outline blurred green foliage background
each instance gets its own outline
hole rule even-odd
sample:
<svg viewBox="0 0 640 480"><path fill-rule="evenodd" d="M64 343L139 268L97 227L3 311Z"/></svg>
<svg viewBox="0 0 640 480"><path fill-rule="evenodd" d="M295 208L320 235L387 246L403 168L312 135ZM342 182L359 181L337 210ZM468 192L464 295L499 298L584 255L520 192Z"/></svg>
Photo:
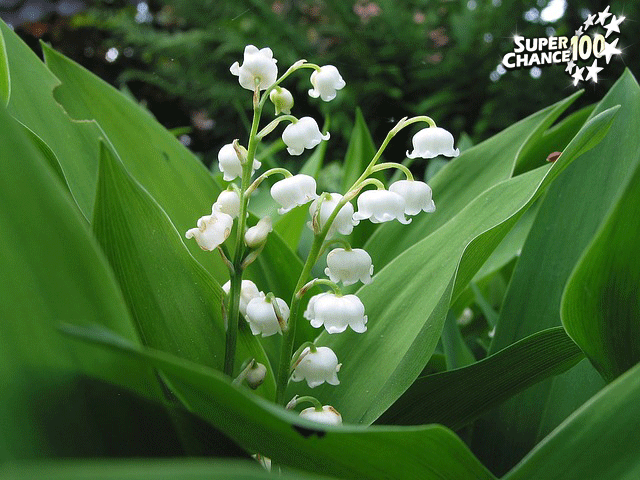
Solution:
<svg viewBox="0 0 640 480"><path fill-rule="evenodd" d="M504 72L499 66L502 56L513 49L512 36L516 32L527 37L573 34L589 13L595 13L610 5L610 12L628 18L621 26L619 47L623 47L623 57L612 60L601 73L598 84L584 82L585 93L576 108L599 100L627 65L638 76L639 57L636 38L640 4L626 0L601 1L529 0L321 0L176 0L136 2L121 0L107 0L85 3L86 9L45 29L34 28L33 22L17 29L35 48L38 36L140 100L169 128L185 127L181 139L211 164L220 146L236 138L242 138L248 126L249 94L241 90L228 68L235 61L241 61L244 45L269 46L278 60L281 72L300 57L319 64L336 64L348 85L330 106L305 94L310 86L308 76L297 74L286 85L297 99L294 114L320 116L332 111L331 129L334 134L331 155L341 159L353 124L355 106L361 109L378 144L395 121L405 115L428 114L467 145L481 141L539 109L561 99L576 90L562 66ZM392 143L389 156L403 157L406 140Z"/></svg>

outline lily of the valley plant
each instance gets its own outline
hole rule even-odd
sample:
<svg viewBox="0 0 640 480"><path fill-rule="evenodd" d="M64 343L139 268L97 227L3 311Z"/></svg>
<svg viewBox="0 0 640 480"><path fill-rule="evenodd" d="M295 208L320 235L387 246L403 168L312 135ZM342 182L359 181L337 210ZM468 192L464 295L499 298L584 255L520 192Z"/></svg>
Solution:
<svg viewBox="0 0 640 480"><path fill-rule="evenodd" d="M253 178L261 163L255 159L257 144L283 122L287 124L281 134L289 154L296 156L330 138L329 132L322 133L315 119L307 116L299 118L292 114L295 99L281 83L297 70L311 69L309 96L331 101L346 84L337 68L331 65L320 66L301 60L295 63L279 77L277 62L270 48L245 47L242 66L237 62L231 66L231 73L237 76L242 87L253 92L253 118L250 133L245 145L238 138L223 147L218 154L219 166L225 181L239 180L239 184L231 183L213 204L211 214L200 217L195 228L186 231L186 238L194 238L202 249L219 252L229 269L231 279L222 287L228 296L226 307L227 324L224 372L233 377L239 321L247 321L253 335L266 336L281 335L280 357L275 375L277 385L276 402L291 409L305 401L314 405L301 411L301 417L329 424L341 424L341 415L333 408L309 396L286 399L285 392L289 381L305 381L312 388L325 383L338 386L341 362L349 362L348 358L339 359L329 347L307 342L294 351L294 338L298 323L309 321L312 327L325 330L330 334L338 334L349 329L360 334L367 332L367 323L377 320L367 316L364 305L356 295L342 293L341 286L371 282L374 269L371 258L365 250L352 248L341 235L349 235L359 222L368 220L374 223L397 221L407 225L415 214L436 211L431 189L426 183L415 180L409 170L399 162L378 163L387 145L400 130L414 123L422 122L428 125L413 136L413 151L406 153L409 158L430 158L440 155L457 156L453 136L426 116L401 119L391 130L361 175L346 192L317 192L316 179L307 175L294 175L284 168L273 168ZM261 290L258 285L242 278L245 269L262 251L272 229L270 217L261 218L256 225L247 225L250 195L270 175L282 175L269 191L281 215L300 205L309 204L310 226L315 237L291 299L284 300ZM236 378L237 383L245 381L255 389L265 374L265 367L247 358L247 366ZM398 169L407 177L390 185L388 190L380 180L370 177L373 173L385 169ZM325 274L328 278L310 278L311 271L325 250L337 245L327 255ZM268 99L275 105L276 118L260 130L262 114ZM305 312L300 308L303 298L314 285L328 286L328 291L310 297ZM237 234L230 238L234 221Z"/></svg>

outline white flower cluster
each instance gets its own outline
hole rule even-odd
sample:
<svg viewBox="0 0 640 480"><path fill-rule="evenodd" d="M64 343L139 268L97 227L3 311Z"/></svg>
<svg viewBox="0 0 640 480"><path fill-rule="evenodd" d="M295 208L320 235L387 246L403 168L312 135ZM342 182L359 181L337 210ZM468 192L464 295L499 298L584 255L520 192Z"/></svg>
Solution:
<svg viewBox="0 0 640 480"><path fill-rule="evenodd" d="M329 132L322 133L316 121L308 115L298 119L290 114L294 104L293 94L278 84L293 71L302 68L312 68L309 96L327 101L334 99L345 83L335 66L321 66L298 61L279 79L277 62L271 49L248 45L244 51L243 63L235 62L230 69L242 87L254 92L254 123L248 145L244 147L236 141L223 146L218 153L218 165L225 182L242 179L242 188L232 185L221 193L212 207L212 213L197 220L197 227L186 231L186 238L194 238L202 249L210 251L218 249L230 270L232 279L240 280L243 269L260 254L273 227L270 217L261 218L254 226L247 226L249 195L268 175L283 174L285 178L272 184L270 192L281 216L299 206L309 204L310 226L322 250L333 243L341 243L344 248L335 248L328 253L324 272L329 279L315 279L307 285L328 284L333 290L312 296L302 316L315 328L324 328L328 334L339 334L349 329L358 334L366 332L368 319L363 302L354 294L342 294L339 285L368 284L372 281L373 269L372 258L365 250L352 247L337 235L350 235L354 227L364 220L380 223L396 220L404 224L411 223L411 217L420 213L435 211L431 188L424 182L414 180L410 171L401 165L390 163L375 167L375 160L363 174L364 180L344 195L334 192L317 193L317 184L313 177L302 174L294 175L282 168L275 168L261 174L249 187L247 182L262 165L255 157L256 143L271 132L283 121L290 122L282 131L282 138L289 154L297 156L330 138ZM253 334L266 337L289 332L290 306L282 299L263 292L250 280L242 280L239 286L239 306L233 310L245 318ZM335 352L328 347L308 343L301 346L292 359L291 380L295 382L305 381L312 389L324 383L338 385L341 365ZM413 151L406 153L409 158L431 158L438 155L458 156L451 133L437 126L427 117L416 117L408 121L402 119L397 129L418 121L427 121L431 126L417 132L412 139ZM331 407L316 403L314 407L301 411L301 416L316 421L334 424L341 423L341 415ZM380 181L368 178L374 171L386 168L399 168L406 173L407 179L394 182L386 189ZM267 97L275 107L276 118L258 133L258 122ZM237 222L237 241L233 264L225 255L225 249L221 247L232 231L235 218ZM298 312L298 303L306 290L304 286L292 299L291 310ZM233 370L232 356L229 363L225 357L225 372ZM222 287L228 296L231 291L231 280ZM366 185L376 184L377 189L363 190ZM357 211L351 202L357 197ZM312 264L317 260L318 246Z"/></svg>

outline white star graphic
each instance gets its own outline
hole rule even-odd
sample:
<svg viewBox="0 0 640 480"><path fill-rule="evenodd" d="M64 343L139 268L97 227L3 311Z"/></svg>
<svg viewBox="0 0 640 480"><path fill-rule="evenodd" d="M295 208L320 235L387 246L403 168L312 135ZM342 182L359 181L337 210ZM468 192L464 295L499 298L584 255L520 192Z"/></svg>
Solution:
<svg viewBox="0 0 640 480"><path fill-rule="evenodd" d="M610 43L605 42L605 47L601 55L606 57L606 61L607 65L610 62L612 55L618 55L622 53L620 49L617 48L617 44L619 40L619 38L616 39L616 40Z"/></svg>
<svg viewBox="0 0 640 480"><path fill-rule="evenodd" d="M614 14L610 22L605 27L606 31L605 38L609 38L607 37L613 32L620 33L619 26L621 22L625 20L625 16L617 17Z"/></svg>
<svg viewBox="0 0 640 480"><path fill-rule="evenodd" d="M597 63L597 59L595 59L592 64L591 66L586 66L587 72L588 72L586 76L585 81L587 81L591 78L595 84L596 82L597 84L597 73L604 69L602 67L598 67Z"/></svg>
<svg viewBox="0 0 640 480"><path fill-rule="evenodd" d="M588 16L584 23L585 31L589 28L589 27L594 25L594 21L597 15L595 14L593 14Z"/></svg>
<svg viewBox="0 0 640 480"><path fill-rule="evenodd" d="M565 68L565 72L568 72L570 75L571 73L571 72L576 65L573 61L574 60L572 60L567 63L567 67Z"/></svg>
<svg viewBox="0 0 640 480"><path fill-rule="evenodd" d="M609 11L610 6L607 6L605 10L601 12L598 13L598 19L596 23L596 24L600 24L604 26L605 19L606 20L611 14Z"/></svg>
<svg viewBox="0 0 640 480"><path fill-rule="evenodd" d="M574 80L573 85L576 86L577 86L578 82L583 80L582 72L584 71L584 67L576 67L576 71L575 72L572 76Z"/></svg>
<svg viewBox="0 0 640 480"><path fill-rule="evenodd" d="M583 33L583 27L581 26L580 28L575 31L575 36L580 37Z"/></svg>

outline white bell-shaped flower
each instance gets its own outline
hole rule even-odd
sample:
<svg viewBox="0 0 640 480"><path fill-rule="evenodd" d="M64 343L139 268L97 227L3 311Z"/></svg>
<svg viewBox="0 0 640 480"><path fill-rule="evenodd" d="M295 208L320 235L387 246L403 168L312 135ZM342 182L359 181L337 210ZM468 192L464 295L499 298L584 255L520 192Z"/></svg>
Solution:
<svg viewBox="0 0 640 480"><path fill-rule="evenodd" d="M358 297L352 294L341 296L332 293L326 292L311 297L304 315L315 329L324 325L326 331L330 334L343 332L349 327L357 333L362 333L366 331L367 316L364 313L364 306Z"/></svg>
<svg viewBox="0 0 640 480"><path fill-rule="evenodd" d="M326 382L332 385L336 385L340 384L337 374L341 366L335 353L328 347L317 347L315 352L311 351L310 347L306 347L301 354L299 362L294 369L292 376L292 380L296 382L306 380L309 387L314 388Z"/></svg>
<svg viewBox="0 0 640 480"><path fill-rule="evenodd" d="M281 87L276 87L270 92L269 97L271 101L275 107L275 114L279 115L280 113L289 114L291 113L291 109L294 105L294 100L293 96L290 91L285 88Z"/></svg>
<svg viewBox="0 0 640 480"><path fill-rule="evenodd" d="M219 195L214 205L220 211L229 215L233 218L237 218L239 214L240 208L240 197L238 193L234 190L223 190Z"/></svg>
<svg viewBox="0 0 640 480"><path fill-rule="evenodd" d="M336 91L342 89L346 84L335 66L331 65L326 65L317 70L312 73L310 80L314 88L309 90L308 93L311 97L316 98L320 96L324 101L330 101L336 97Z"/></svg>
<svg viewBox="0 0 640 480"><path fill-rule="evenodd" d="M412 143L414 148L412 152L406 151L407 158L432 158L441 155L451 157L455 157L459 155L459 149L454 149L454 139L452 134L443 128L437 127L428 127L419 131L413 136Z"/></svg>
<svg viewBox="0 0 640 480"><path fill-rule="evenodd" d="M219 168L223 174L223 179L226 181L231 181L238 177L242 177L242 166L241 161L234 148L232 143L223 146L219 152L218 155ZM252 173L261 166L261 162L254 160Z"/></svg>
<svg viewBox="0 0 640 480"><path fill-rule="evenodd" d="M308 175L300 174L277 181L271 188L271 196L278 204L282 206L278 211L279 214L284 214L297 206L305 204L319 196L316 193L316 182L314 178Z"/></svg>
<svg viewBox="0 0 640 480"><path fill-rule="evenodd" d="M259 220L259 221L255 226L248 228L245 234L245 244L250 248L256 248L260 246L266 242L267 237L269 233L273 230L271 221L270 217L266 216Z"/></svg>
<svg viewBox="0 0 640 480"><path fill-rule="evenodd" d="M342 282L345 286L353 284L360 281L364 284L369 284L372 280L373 268L371 256L365 250L356 248L351 250L346 250L342 248L336 248L329 253L327 257L327 267L324 272L330 279L334 283Z"/></svg>
<svg viewBox="0 0 640 480"><path fill-rule="evenodd" d="M396 219L404 224L408 224L412 220L405 217L405 201L403 197L397 193L386 190L368 190L359 195L357 200L358 210L353 216L354 221L358 222L361 220L369 219L372 223L380 223L390 221Z"/></svg>
<svg viewBox="0 0 640 480"><path fill-rule="evenodd" d="M337 232L344 235L349 235L353 230L354 225L357 223L353 221L354 208L352 204L348 202L340 209L327 233L327 238L332 237ZM342 200L343 196L338 193L331 193L325 196L322 202L318 216L319 228L323 229L328 219L338 203ZM315 216L318 209L319 199L317 199L310 205L309 212L312 218Z"/></svg>
<svg viewBox="0 0 640 480"><path fill-rule="evenodd" d="M230 68L231 73L239 77L239 82L242 87L249 90L254 91L257 83L260 90L264 90L271 86L277 80L277 60L273 58L273 53L270 47L259 49L253 45L246 45L244 52L244 59L241 67L237 61Z"/></svg>
<svg viewBox="0 0 640 480"><path fill-rule="evenodd" d="M329 133L322 135L318 125L314 119L310 117L302 117L297 122L287 125L282 134L282 140L287 146L287 151L292 155L299 155L303 153L304 149L311 149L318 145L323 140L327 140L331 137Z"/></svg>
<svg viewBox="0 0 640 480"><path fill-rule="evenodd" d="M277 333L282 333L281 328L276 315L274 307L267 297L261 296L252 299L248 302L245 316L250 326L253 335L261 335L265 337L273 335ZM281 313L282 317L285 322L288 320L290 311L288 306L285 301L279 298L274 299Z"/></svg>
<svg viewBox="0 0 640 480"><path fill-rule="evenodd" d="M241 292L240 297L239 310L242 315L246 315L247 305L253 298L264 297L264 293L260 292L254 282L244 279L241 283ZM228 296L230 292L230 281L227 281L222 287L223 290Z"/></svg>
<svg viewBox="0 0 640 480"><path fill-rule="evenodd" d="M211 215L201 217L197 222L197 228L193 228L188 230L185 235L186 239L195 238L197 243L203 250L210 251L215 249L227 239L231 231L233 223L233 218L229 215L218 210L217 206L214 204Z"/></svg>
<svg viewBox="0 0 640 480"><path fill-rule="evenodd" d="M301 411L299 415L308 420L319 423L329 425L338 425L342 424L342 418L340 413L331 406L325 404L319 412L315 407L310 407Z"/></svg>
<svg viewBox="0 0 640 480"><path fill-rule="evenodd" d="M389 191L397 193L405 199L405 214L410 215L416 215L422 211L430 213L434 212L436 207L432 199L432 189L425 183L420 181L410 180L400 180L389 186Z"/></svg>

